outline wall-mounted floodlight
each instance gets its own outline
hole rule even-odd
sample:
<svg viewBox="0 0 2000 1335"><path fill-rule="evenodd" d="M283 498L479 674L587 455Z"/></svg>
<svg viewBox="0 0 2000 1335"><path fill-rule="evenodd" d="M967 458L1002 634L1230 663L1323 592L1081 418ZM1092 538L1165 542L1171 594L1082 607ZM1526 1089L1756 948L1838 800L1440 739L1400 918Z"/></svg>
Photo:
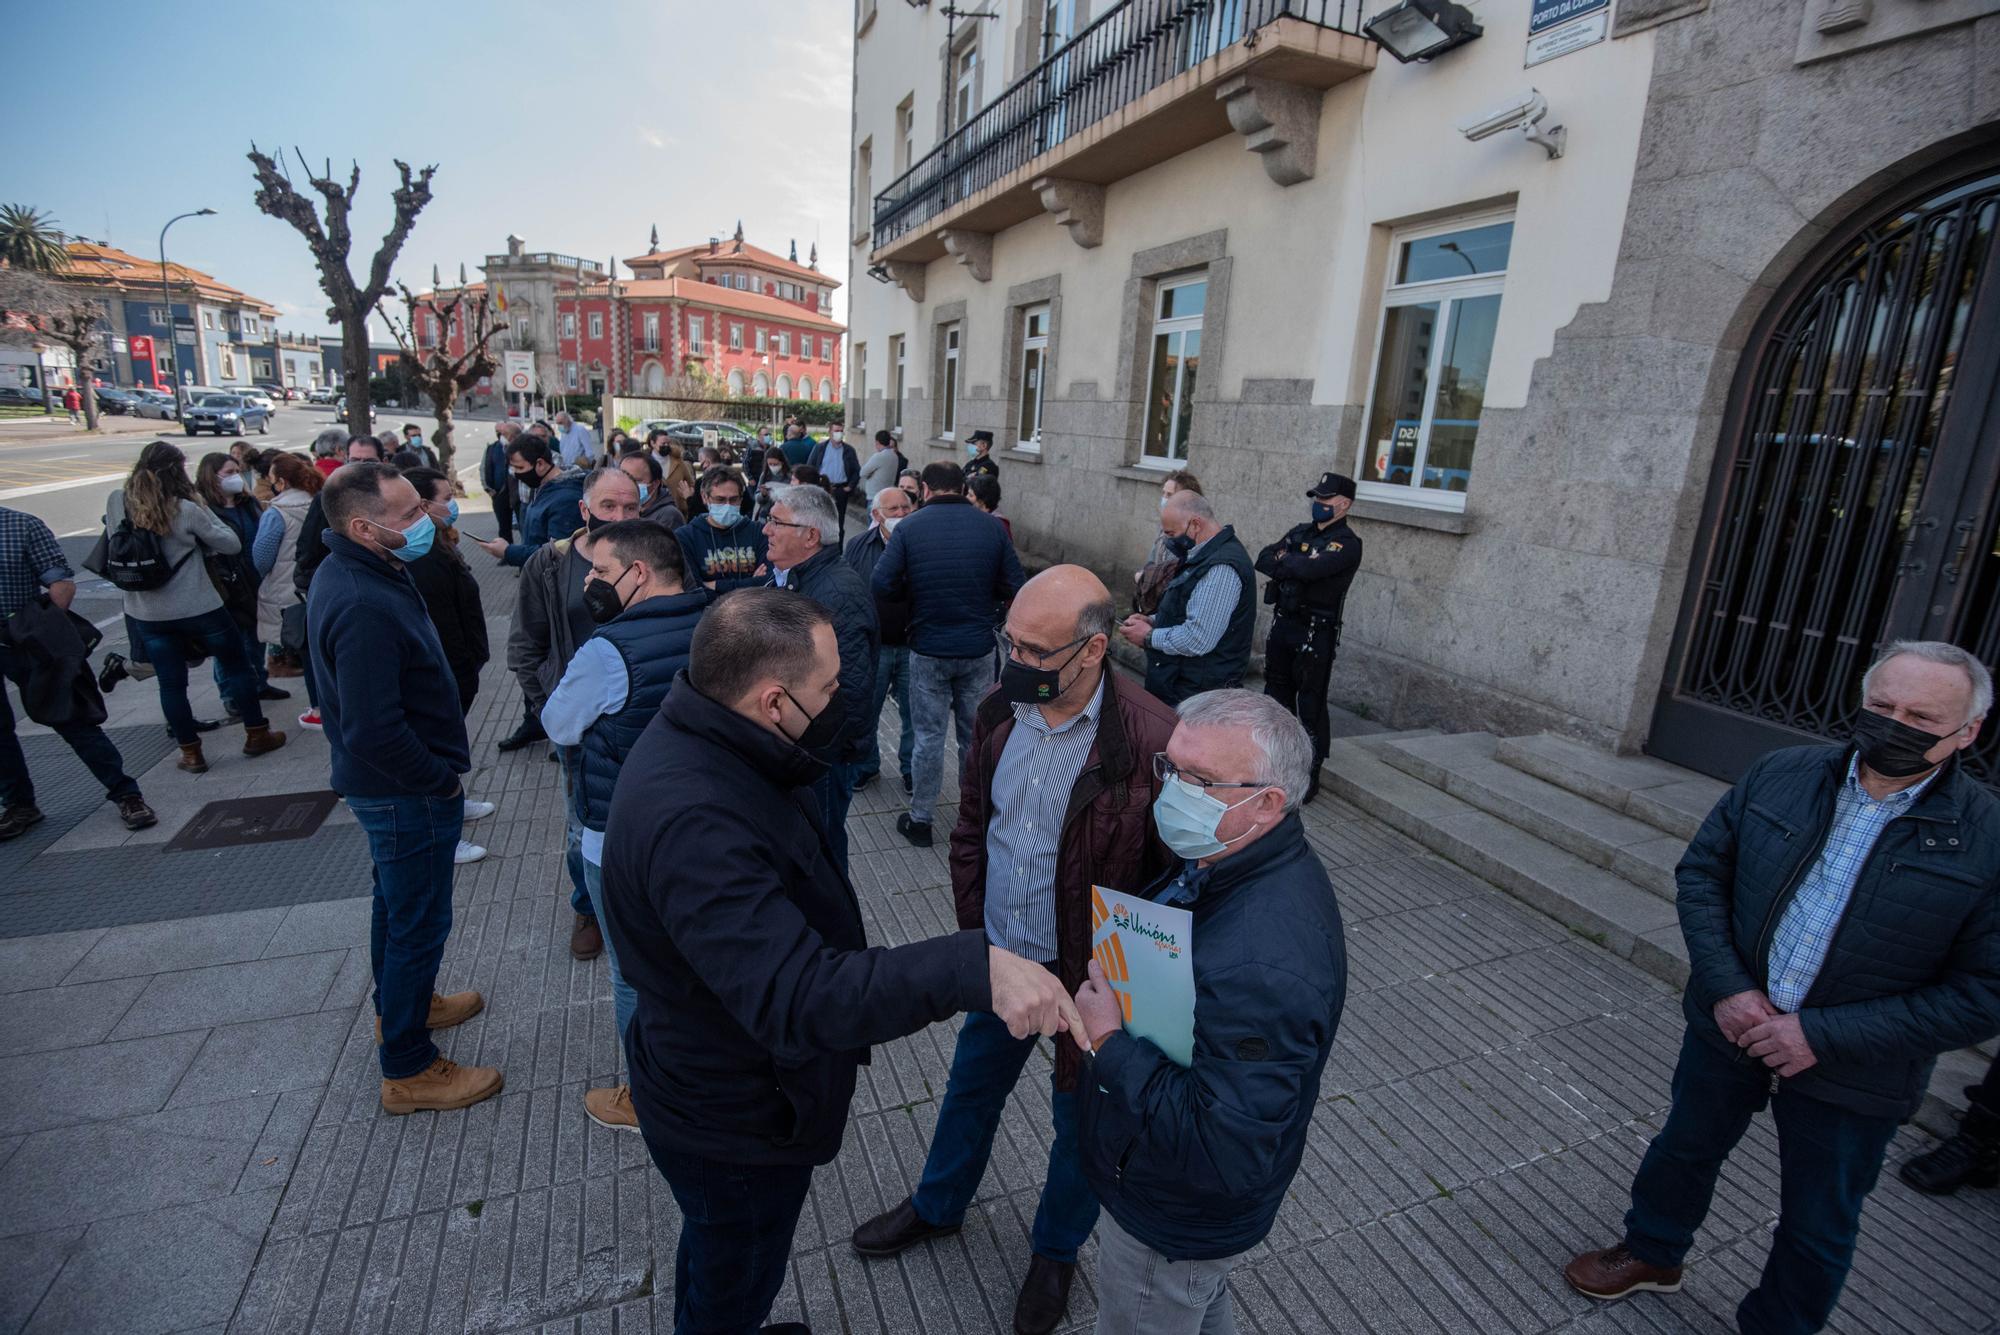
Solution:
<svg viewBox="0 0 2000 1335"><path fill-rule="evenodd" d="M1551 160L1563 156L1566 145L1566 128L1558 124L1545 132L1538 127L1549 113L1548 101L1538 90L1532 88L1505 105L1459 122L1457 128L1469 141L1477 142L1510 129L1519 129L1526 140L1543 148Z"/></svg>
<svg viewBox="0 0 2000 1335"><path fill-rule="evenodd" d="M1363 25L1363 32L1402 63L1427 60L1480 37L1483 30L1466 7L1451 0L1401 0L1396 5L1378 14Z"/></svg>

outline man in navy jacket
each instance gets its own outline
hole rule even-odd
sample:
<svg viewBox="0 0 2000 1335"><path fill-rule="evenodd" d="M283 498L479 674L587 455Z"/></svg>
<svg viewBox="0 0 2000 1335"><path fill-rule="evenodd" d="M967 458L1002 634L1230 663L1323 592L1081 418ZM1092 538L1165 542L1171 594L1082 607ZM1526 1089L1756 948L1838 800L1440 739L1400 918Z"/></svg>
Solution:
<svg viewBox="0 0 2000 1335"><path fill-rule="evenodd" d="M470 769L469 748L455 680L425 604L403 564L427 553L437 533L415 488L394 469L375 463L352 463L334 473L322 491L327 553L309 594L309 646L331 758L331 787L345 799L368 838L374 873L371 942L383 1108L392 1113L463 1108L499 1092L503 1078L496 1068L459 1066L439 1053L428 1031L460 1024L484 1008L479 992L438 996L434 985L452 919L452 877L466 800L459 776Z"/></svg>
<svg viewBox="0 0 2000 1335"><path fill-rule="evenodd" d="M1163 784L1153 812L1161 839L1184 860L1148 897L1192 912L1190 953L1195 991L1191 1066L1183 1068L1152 1042L1124 1032L1122 1006L1095 961L1076 1001L1097 1055L1080 1083L1079 1129L1083 1172L1105 1208L1099 1226L1098 1335L1185 1335L1233 1328L1227 1279L1230 1269L1268 1233L1301 1161L1324 1067L1342 1014L1346 981L1343 929L1333 890L1296 811L1309 780L1312 741L1294 716L1266 695L1226 688L1189 698L1158 766Z"/></svg>
<svg viewBox="0 0 2000 1335"><path fill-rule="evenodd" d="M941 786L945 729L955 722L961 767L971 741L978 702L994 682L997 647L995 606L1009 602L1026 578L1012 542L997 520L973 507L964 495L964 476L956 465L935 462L923 470L924 506L898 525L870 578L876 599L911 603L910 675L915 743L912 765L913 788L909 810L898 818L897 828L912 845L929 846L933 843L932 815Z"/></svg>
<svg viewBox="0 0 2000 1335"><path fill-rule="evenodd" d="M984 932L966 931L886 949L868 947L858 900L835 860L809 787L825 767L808 748L841 717L840 658L832 624L820 605L781 588L739 590L717 600L695 630L688 667L627 757L612 799L604 858L605 924L638 1003L626 1038L633 1101L649 1152L682 1209L674 1291L677 1331L753 1331L760 1327L786 1274L791 1240L816 1166L835 1159L866 1050L958 1011L992 1010L1015 1037L1076 1031L1082 1025L1058 981L1038 965L987 945Z"/></svg>

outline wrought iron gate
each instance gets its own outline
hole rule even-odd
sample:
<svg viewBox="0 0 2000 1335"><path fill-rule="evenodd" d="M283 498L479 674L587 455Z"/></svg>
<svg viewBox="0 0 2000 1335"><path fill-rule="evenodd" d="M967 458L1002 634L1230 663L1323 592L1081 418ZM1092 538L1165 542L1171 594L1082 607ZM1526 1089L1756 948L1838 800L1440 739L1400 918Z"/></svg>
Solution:
<svg viewBox="0 0 2000 1335"><path fill-rule="evenodd" d="M1771 747L1847 735L1859 703L1859 679L1880 644L1900 638L1944 639L1965 645L1991 666L2000 650L2000 306L2000 164L1990 150L1979 167L1908 196L1823 250L1780 295L1745 359L1714 477L1669 675L1655 714L1648 749L1665 758L1729 778ZM2000 782L2000 727L1989 727L1966 759L1987 783Z"/></svg>

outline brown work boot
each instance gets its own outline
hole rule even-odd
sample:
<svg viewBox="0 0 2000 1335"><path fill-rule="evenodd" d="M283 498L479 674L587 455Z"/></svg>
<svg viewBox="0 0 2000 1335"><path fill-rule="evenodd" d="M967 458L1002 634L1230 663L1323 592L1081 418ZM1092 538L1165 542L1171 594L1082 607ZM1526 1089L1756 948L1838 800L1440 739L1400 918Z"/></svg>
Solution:
<svg viewBox="0 0 2000 1335"><path fill-rule="evenodd" d="M592 1122L615 1131L638 1132L639 1125L631 1098L629 1085L622 1084L612 1087L587 1090L583 1100L586 1112Z"/></svg>
<svg viewBox="0 0 2000 1335"><path fill-rule="evenodd" d="M209 768L204 756L201 741L197 737L196 741L178 744L181 754L176 766L180 770L194 774L206 773Z"/></svg>
<svg viewBox="0 0 2000 1335"><path fill-rule="evenodd" d="M497 1068L462 1066L440 1055L427 1069L414 1075L398 1079L383 1079L381 1083L381 1104L386 1112L399 1115L419 1111L440 1111L464 1108L497 1094L503 1086L503 1075Z"/></svg>
<svg viewBox="0 0 2000 1335"><path fill-rule="evenodd" d="M267 662L266 675L271 678L297 678L303 675L302 666L294 659L286 655L272 656Z"/></svg>
<svg viewBox="0 0 2000 1335"><path fill-rule="evenodd" d="M285 733L272 730L268 723L263 725L246 725L242 753L248 757L257 757L278 750L286 744L287 738Z"/></svg>
<svg viewBox="0 0 2000 1335"><path fill-rule="evenodd" d="M603 951L603 936L596 916L577 914L570 942L570 951L573 957L581 962L596 958Z"/></svg>
<svg viewBox="0 0 2000 1335"><path fill-rule="evenodd" d="M1609 1249L1581 1254L1564 1268L1564 1278L1574 1290L1590 1298L1608 1301L1622 1298L1634 1292L1647 1291L1666 1293L1678 1292L1682 1285L1683 1267L1656 1267L1641 1261L1622 1242Z"/></svg>
<svg viewBox="0 0 2000 1335"><path fill-rule="evenodd" d="M153 826L157 823L157 816L139 794L134 793L117 799L116 808L120 819L127 828L135 831Z"/></svg>
<svg viewBox="0 0 2000 1335"><path fill-rule="evenodd" d="M433 994L426 1021L427 1028L433 1031L457 1026L483 1011L484 1001L481 993L469 990L448 995ZM382 1038L382 1022L378 1014L375 1024L376 1037L379 1044Z"/></svg>

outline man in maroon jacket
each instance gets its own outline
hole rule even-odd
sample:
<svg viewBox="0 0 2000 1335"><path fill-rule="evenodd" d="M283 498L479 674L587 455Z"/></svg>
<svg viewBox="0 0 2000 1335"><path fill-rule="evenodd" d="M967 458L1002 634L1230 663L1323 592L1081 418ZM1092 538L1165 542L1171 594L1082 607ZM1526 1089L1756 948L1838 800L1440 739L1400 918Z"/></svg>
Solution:
<svg viewBox="0 0 2000 1335"><path fill-rule="evenodd" d="M1117 683L1105 657L1115 618L1112 595L1094 575L1079 566L1058 566L1028 581L1016 596L1000 638L1005 660L998 687L979 706L949 855L960 929L984 929L990 944L1056 971L1066 987L1081 986L1091 954L1091 884L1137 891L1173 861L1153 826L1151 807L1159 787L1151 763L1176 727L1173 712L1135 685ZM992 1014L968 1013L958 1036L952 1069L921 1183L912 1198L855 1230L852 1245L864 1256L892 1256L917 1242L957 1232L984 1172L1003 1107L1036 1043L1015 1039ZM1013 1328L1022 1335L1050 1332L1064 1318L1078 1248L1095 1226L1099 1206L1080 1172L1075 1113L1080 1051L1067 1039L1057 1042L1052 1103L1055 1136L1032 1238L1034 1253L1017 1301Z"/></svg>

